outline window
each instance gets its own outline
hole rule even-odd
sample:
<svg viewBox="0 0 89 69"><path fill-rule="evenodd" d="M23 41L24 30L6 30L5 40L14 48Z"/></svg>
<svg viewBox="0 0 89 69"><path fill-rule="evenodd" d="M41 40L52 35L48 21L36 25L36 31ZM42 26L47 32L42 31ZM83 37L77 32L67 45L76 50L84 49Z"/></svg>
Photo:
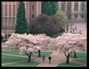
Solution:
<svg viewBox="0 0 89 69"><path fill-rule="evenodd" d="M5 16L7 16L7 5L5 5Z"/></svg>
<svg viewBox="0 0 89 69"><path fill-rule="evenodd" d="M65 11L65 2L61 2L61 10Z"/></svg>
<svg viewBox="0 0 89 69"><path fill-rule="evenodd" d="M15 16L15 4L13 4L13 16Z"/></svg>
<svg viewBox="0 0 89 69"><path fill-rule="evenodd" d="M85 3L83 1L81 4L81 11L84 11L85 9Z"/></svg>
<svg viewBox="0 0 89 69"><path fill-rule="evenodd" d="M71 2L68 2L67 5L67 11L71 11Z"/></svg>
<svg viewBox="0 0 89 69"><path fill-rule="evenodd" d="M67 5L67 11L68 19L71 19L71 2L68 2Z"/></svg>
<svg viewBox="0 0 89 69"><path fill-rule="evenodd" d="M34 10L34 5L32 5L32 10Z"/></svg>
<svg viewBox="0 0 89 69"><path fill-rule="evenodd" d="M7 25L7 17L5 17L4 20L4 26L6 29Z"/></svg>
<svg viewBox="0 0 89 69"><path fill-rule="evenodd" d="M34 14L32 14L32 18L34 18Z"/></svg>
<svg viewBox="0 0 89 69"><path fill-rule="evenodd" d="M1 11L3 17L3 13L4 9L3 11L4 7L3 6L5 5L2 5L2 13Z"/></svg>
<svg viewBox="0 0 89 69"><path fill-rule="evenodd" d="M6 22L7 20L7 28L10 26L9 23L10 25L9 21L10 23L9 18L8 16Z"/></svg>
<svg viewBox="0 0 89 69"><path fill-rule="evenodd" d="M9 5L9 16L11 16L11 5Z"/></svg>
<svg viewBox="0 0 89 69"><path fill-rule="evenodd" d="M4 24L5 22L5 18L3 16L1 21L2 21L1 25L2 23L2 28L6 25Z"/></svg>
<svg viewBox="0 0 89 69"><path fill-rule="evenodd" d="M12 20L12 29L14 29L16 24L15 17L13 17Z"/></svg>
<svg viewBox="0 0 89 69"><path fill-rule="evenodd" d="M5 16L5 5L2 5L2 16Z"/></svg>
<svg viewBox="0 0 89 69"><path fill-rule="evenodd" d="M84 18L84 13L81 13L81 18Z"/></svg>
<svg viewBox="0 0 89 69"><path fill-rule="evenodd" d="M75 2L74 6L74 10L77 11L78 11L78 2Z"/></svg>
<svg viewBox="0 0 89 69"><path fill-rule="evenodd" d="M8 17L8 27L11 28L11 17Z"/></svg>

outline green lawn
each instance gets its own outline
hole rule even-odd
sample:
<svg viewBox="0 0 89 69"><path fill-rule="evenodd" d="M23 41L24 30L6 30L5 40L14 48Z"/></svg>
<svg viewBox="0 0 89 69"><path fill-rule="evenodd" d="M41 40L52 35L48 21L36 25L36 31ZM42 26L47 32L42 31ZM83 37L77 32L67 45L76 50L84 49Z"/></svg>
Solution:
<svg viewBox="0 0 89 69"><path fill-rule="evenodd" d="M27 58L21 57L12 56L6 55L2 55L2 63L15 62L20 61L27 60Z"/></svg>
<svg viewBox="0 0 89 69"><path fill-rule="evenodd" d="M77 58L87 58L87 53L83 52L80 53L79 51L77 54ZM74 54L72 52L71 57L74 58Z"/></svg>
<svg viewBox="0 0 89 69"><path fill-rule="evenodd" d="M3 49L2 53L11 54L19 55L19 51L4 51Z"/></svg>
<svg viewBox="0 0 89 69"><path fill-rule="evenodd" d="M2 53L9 54L19 55L19 51L18 50L16 51L8 51L2 50ZM52 52L41 52L41 57L44 56L48 56L52 54ZM32 55L33 57L37 57L38 56ZM21 56L25 56L27 55L23 55Z"/></svg>
<svg viewBox="0 0 89 69"><path fill-rule="evenodd" d="M74 58L74 59L75 60L73 61L81 62L87 64L87 53L82 52L78 52L77 54L77 58L75 58L74 57L74 54L71 55L71 58ZM70 64L66 63L61 63L63 64L58 65L58 67L82 67L84 66L76 63L68 63Z"/></svg>
<svg viewBox="0 0 89 69"><path fill-rule="evenodd" d="M36 62L33 62L34 58L33 60L33 56L35 58L39 57L37 56L32 55L32 60L29 64L28 61L27 63L28 59L27 57L20 57L23 56L27 56L25 55L19 55L19 51L14 51L2 50L2 64L13 62L17 62L24 61L24 62L13 64L9 64L2 66L5 67L35 67L40 63ZM52 54L52 52L41 52L41 56L48 56ZM17 55L18 56L13 56L13 55Z"/></svg>
<svg viewBox="0 0 89 69"><path fill-rule="evenodd" d="M40 63L36 62L32 62L34 61L30 62L24 62L13 64L4 65L3 67L35 67Z"/></svg>
<svg viewBox="0 0 89 69"><path fill-rule="evenodd" d="M81 65L73 63L68 63L70 64L66 63L61 63L63 64L58 65L58 67L84 67Z"/></svg>
<svg viewBox="0 0 89 69"><path fill-rule="evenodd" d="M87 59L85 58L81 59L75 59L75 61L78 61L83 63L87 63Z"/></svg>

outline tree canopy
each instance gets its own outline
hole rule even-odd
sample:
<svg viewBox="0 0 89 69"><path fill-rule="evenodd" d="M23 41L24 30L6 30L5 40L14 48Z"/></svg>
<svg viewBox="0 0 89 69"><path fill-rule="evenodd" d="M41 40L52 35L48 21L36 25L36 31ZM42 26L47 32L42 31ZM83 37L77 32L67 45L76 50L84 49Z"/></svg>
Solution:
<svg viewBox="0 0 89 69"><path fill-rule="evenodd" d="M55 16L57 16L58 20L58 21L62 26L66 24L68 19L68 18L65 12L61 10L60 10L56 12Z"/></svg>
<svg viewBox="0 0 89 69"><path fill-rule="evenodd" d="M55 15L57 10L58 10L58 2L56 1L51 2L47 1L49 2L42 2L42 13L48 15Z"/></svg>
<svg viewBox="0 0 89 69"><path fill-rule="evenodd" d="M29 32L32 34L40 34L44 33L48 35L49 36L53 36L55 34L59 33L60 29L60 25L57 21L57 18L54 16L48 16L44 14L42 14L37 17L38 18L33 19L29 25Z"/></svg>

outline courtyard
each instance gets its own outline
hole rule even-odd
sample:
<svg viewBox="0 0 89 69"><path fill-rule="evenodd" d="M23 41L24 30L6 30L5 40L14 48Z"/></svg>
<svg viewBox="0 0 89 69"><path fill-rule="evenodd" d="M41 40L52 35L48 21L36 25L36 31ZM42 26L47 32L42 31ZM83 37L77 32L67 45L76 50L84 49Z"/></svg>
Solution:
<svg viewBox="0 0 89 69"><path fill-rule="evenodd" d="M82 2L81 1L75 2L60 2L62 1L55 2L57 1L51 2L44 2L40 1L34 2L26 1L28 2L11 2L7 1L9 2L2 2L2 28L1 49L2 47L1 54L1 63L2 67L87 67L87 21L87 3L86 1ZM69 22L71 23L68 23Z"/></svg>
<svg viewBox="0 0 89 69"><path fill-rule="evenodd" d="M31 62L27 62L27 56L26 55L22 55L24 56L17 54L20 52L16 51L4 50L6 49L2 50L2 67L86 67L87 65L87 53L83 52L81 52L77 53L78 57L76 58L72 58L73 56L73 54L72 54L70 59L71 63L67 64L65 63L65 59L66 59L63 54L60 54L56 52L50 51L42 51L41 56L40 58L36 56L32 55L32 59ZM51 64L49 64L47 56L48 57L50 55L52 55L52 60ZM44 62L42 60L42 56L46 56L46 58Z"/></svg>

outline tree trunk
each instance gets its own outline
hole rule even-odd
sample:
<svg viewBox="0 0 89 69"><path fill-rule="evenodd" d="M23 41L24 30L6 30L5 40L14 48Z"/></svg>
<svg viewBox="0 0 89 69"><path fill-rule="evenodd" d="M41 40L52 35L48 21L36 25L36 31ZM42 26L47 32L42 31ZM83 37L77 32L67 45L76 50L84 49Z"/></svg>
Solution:
<svg viewBox="0 0 89 69"><path fill-rule="evenodd" d="M66 57L66 63L71 63L69 62L70 54L67 55L64 53Z"/></svg>
<svg viewBox="0 0 89 69"><path fill-rule="evenodd" d="M74 54L74 58L77 58L77 55L75 51Z"/></svg>
<svg viewBox="0 0 89 69"><path fill-rule="evenodd" d="M41 51L39 49L38 53L38 57L41 57Z"/></svg>
<svg viewBox="0 0 89 69"><path fill-rule="evenodd" d="M31 54L32 54L31 52L29 56L28 54L28 62L31 62Z"/></svg>
<svg viewBox="0 0 89 69"><path fill-rule="evenodd" d="M66 63L69 63L69 56L66 56Z"/></svg>

